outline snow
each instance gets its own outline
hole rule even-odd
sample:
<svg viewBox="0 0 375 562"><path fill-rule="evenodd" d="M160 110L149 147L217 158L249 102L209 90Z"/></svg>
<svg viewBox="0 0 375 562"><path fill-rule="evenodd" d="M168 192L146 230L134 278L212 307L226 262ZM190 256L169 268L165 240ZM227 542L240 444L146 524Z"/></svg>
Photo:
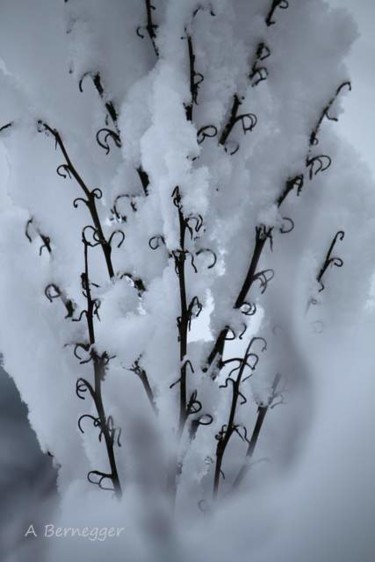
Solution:
<svg viewBox="0 0 375 562"><path fill-rule="evenodd" d="M51 541L49 559L60 560L69 555L100 561L105 556L143 560L227 560L235 548L239 559L300 561L311 541L311 528L322 540L314 559L330 562L330 557L345 557L333 539L353 519L348 515L332 523L332 538L320 521L327 494L332 500L331 519L348 506L357 489L362 493L352 458L340 480L334 481L339 461L346 464L340 419L356 439L361 423L371 426L371 412L363 413L357 402L371 393L371 346L366 334L374 319L367 309L372 273L374 186L354 151L336 136L334 128L348 94L345 59L358 32L346 11L332 10L323 0L290 1L288 9L275 8L274 25L266 26L267 3L221 0L201 4L194 0L155 2L156 41L154 48L145 28L147 2L69 0L58 7L44 0L25 6L5 0L0 29L1 85L0 124L13 123L1 132L0 297L0 342L5 367L20 391L42 450L52 452L58 473L59 507L53 523L60 527L125 526L125 535L99 545L77 540ZM227 366L216 372L216 360L208 361L215 341L223 331L227 339L223 359L241 357L252 336L265 337L268 350L255 352L260 361L241 384L242 402L235 415L237 429L244 425L251 436L261 407L270 406L240 496L229 494L249 444L235 432L229 441L216 503L212 496L217 447L228 420L237 370ZM97 427L98 407L89 392L76 396L76 383L84 379L94 385L98 357L108 361L100 384L106 418L113 419L115 459L124 495L119 499L87 482L88 471L110 471L104 432ZM318 280L332 240L340 230L346 235L335 244L332 255L343 262L342 268L330 263L324 272L324 292ZM185 370L190 411L181 426L179 399ZM368 543L359 523L352 535L366 562ZM267 79L256 83L248 75L260 64L267 69ZM363 497L361 520L367 525L373 505ZM108 135L108 151L95 142L99 130ZM283 197L289 180L302 174L304 178ZM252 264L257 265L244 296L241 291ZM52 283L55 293L50 303L44 291ZM363 354L367 359L356 376L354 368ZM348 403L357 411L355 421L347 415ZM169 494L176 486L174 518ZM91 323L88 286L95 305ZM272 390L276 375L283 376L279 388ZM361 443L352 457L364 458ZM73 319L68 315L67 302L74 304ZM311 503L311 488L316 492L316 507ZM81 243L84 228L90 243ZM353 355L346 350L355 338ZM366 467L362 481L371 481ZM190 63L194 62L192 93ZM348 487L344 501L337 496ZM233 123L230 111L238 105ZM319 142L310 142L313 130ZM173 465L178 473L173 483Z"/></svg>

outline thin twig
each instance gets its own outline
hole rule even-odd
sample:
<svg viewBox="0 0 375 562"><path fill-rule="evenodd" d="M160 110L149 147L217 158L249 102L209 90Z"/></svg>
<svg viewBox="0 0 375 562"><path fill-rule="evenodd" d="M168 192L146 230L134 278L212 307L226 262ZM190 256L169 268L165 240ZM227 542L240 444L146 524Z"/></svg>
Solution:
<svg viewBox="0 0 375 562"><path fill-rule="evenodd" d="M265 418L275 396L281 379L281 375L277 374L273 382L271 390L271 395L267 405L263 405L258 407L257 417L253 432L249 442L246 454L246 461L240 470L237 476L234 481L233 488L237 488L242 482L248 472L251 459L254 453Z"/></svg>

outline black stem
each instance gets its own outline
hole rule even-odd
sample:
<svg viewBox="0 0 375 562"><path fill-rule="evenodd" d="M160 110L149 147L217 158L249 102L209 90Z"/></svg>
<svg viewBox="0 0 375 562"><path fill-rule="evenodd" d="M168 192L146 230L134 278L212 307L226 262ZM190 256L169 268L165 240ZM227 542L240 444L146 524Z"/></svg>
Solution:
<svg viewBox="0 0 375 562"><path fill-rule="evenodd" d="M152 12L154 8L151 3L151 0L145 0L146 10L146 15L147 19L146 30L148 34L150 39L156 56L158 57L159 56L159 52L156 43L156 37L157 39L156 31L158 27L158 26L154 24L153 19Z"/></svg>
<svg viewBox="0 0 375 562"><path fill-rule="evenodd" d="M216 460L214 478L214 485L213 489L215 497L217 495L219 488L220 480L222 473L222 466L226 449L233 434L236 430L235 418L238 405L239 398L243 396L240 391L240 387L245 369L248 365L247 361L249 357L252 346L254 342L257 338L252 338L247 347L244 355L239 364L237 377L234 380L230 378L226 379L228 384L229 379L232 383L232 400L227 422L223 427L221 431L218 435L218 440L216 452Z"/></svg>
<svg viewBox="0 0 375 562"><path fill-rule="evenodd" d="M250 461L253 455L258 442L259 436L265 420L265 418L275 396L281 379L281 375L277 374L273 382L271 390L271 395L268 404L259 406L258 408L257 417L253 432L248 444L246 455L246 459L237 476L234 481L233 487L236 488L239 486L245 477L250 467Z"/></svg>
<svg viewBox="0 0 375 562"><path fill-rule="evenodd" d="M175 266L179 284L180 302L179 334L180 352L180 378L179 382L180 394L179 425L179 433L182 434L187 417L187 383L186 379L187 373L187 365L186 361L187 349L187 344L189 320L186 284L185 264L186 262L186 250L185 243L187 224L183 212L181 203L181 199L178 187L175 192L175 199L178 212L180 246L179 251L174 253Z"/></svg>
<svg viewBox="0 0 375 562"><path fill-rule="evenodd" d="M191 98L190 102L186 107L186 117L188 121L193 122L193 107L197 100L196 98L197 96L195 80L196 79L195 74L195 56L194 52L192 36L188 32L187 37L188 50L189 62L189 70L190 92Z"/></svg>
<svg viewBox="0 0 375 562"><path fill-rule="evenodd" d="M56 129L52 129L48 124L44 123L43 124L46 130L54 136L56 143L59 147L65 159L67 168L74 178L80 187L87 199L85 202L92 218L93 223L97 233L98 240L103 252L110 279L113 279L115 275L111 257L112 249L109 241L105 238L99 217L96 205L97 196L96 195L95 190L90 190L73 164L70 158L60 134Z"/></svg>
<svg viewBox="0 0 375 562"><path fill-rule="evenodd" d="M266 240L270 237L272 228L267 230L266 228L257 226L256 229L255 244L246 276L242 286L235 302L234 308L239 309L245 304L247 296L256 278L256 273L259 261L263 251ZM206 369L214 363L216 358L218 358L217 363L220 364L223 356L226 341L229 330L229 327L225 327L220 332L216 340L208 357Z"/></svg>
<svg viewBox="0 0 375 562"><path fill-rule="evenodd" d="M92 298L90 281L89 276L88 253L89 245L83 235L84 253L84 265L85 269L82 275L82 285L83 293L86 298L87 307L85 317L86 315L87 327L89 336L90 352L94 367L94 391L92 395L97 410L100 430L104 437L109 462L111 470L109 477L112 481L115 493L120 498L122 494L122 489L118 474L117 466L114 453L114 439L111 433L102 398L102 382L105 376L105 355L99 356L95 349L95 340L94 317L96 305L96 301Z"/></svg>
<svg viewBox="0 0 375 562"><path fill-rule="evenodd" d="M231 105L230 115L229 119L224 128L219 139L219 145L225 146L229 136L237 120L238 111L241 104L241 102L238 95L236 93L233 97L232 106Z"/></svg>
<svg viewBox="0 0 375 562"><path fill-rule="evenodd" d="M324 290L324 285L322 280L327 270L330 265L334 265L337 267L342 267L344 263L342 259L337 257L333 257L332 253L336 244L338 240L342 241L345 235L344 231L340 230L336 234L333 239L327 252L325 259L317 276L317 282L321 285L320 291Z"/></svg>

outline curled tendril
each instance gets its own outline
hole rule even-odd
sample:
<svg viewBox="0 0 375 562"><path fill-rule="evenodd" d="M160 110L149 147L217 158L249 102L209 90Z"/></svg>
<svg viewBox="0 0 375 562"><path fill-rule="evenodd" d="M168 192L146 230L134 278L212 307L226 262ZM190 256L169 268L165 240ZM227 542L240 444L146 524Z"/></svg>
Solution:
<svg viewBox="0 0 375 562"><path fill-rule="evenodd" d="M235 425L233 429L236 434L242 439L240 440L247 442L249 445L250 441L248 438L248 434L247 429L245 426L241 425ZM243 434L239 431L242 430L243 432Z"/></svg>
<svg viewBox="0 0 375 562"><path fill-rule="evenodd" d="M47 253L51 253L51 241L50 237L43 235L39 233L40 237L41 236L43 243L40 247L39 250L39 255L41 256L44 249L45 249L49 252Z"/></svg>
<svg viewBox="0 0 375 562"><path fill-rule="evenodd" d="M334 266L340 268L344 265L344 261L340 258L335 256L332 257L332 253L337 242L343 240L345 236L345 231L339 230L336 234L332 241L320 271L317 277L317 280L320 285L319 293L325 289L325 285L323 284L322 279L325 273L329 266Z"/></svg>
<svg viewBox="0 0 375 562"><path fill-rule="evenodd" d="M236 385L236 381L233 379L232 379L230 375L226 378L224 384L219 385L219 388L229 388L228 383L232 383L232 386L235 387ZM231 374L238 369L240 365L238 367L234 368L231 372Z"/></svg>
<svg viewBox="0 0 375 562"><path fill-rule="evenodd" d="M287 217L282 217L283 222L284 221L282 225L279 229L279 232L282 234L286 234L292 232L295 226L294 222L291 218Z"/></svg>
<svg viewBox="0 0 375 562"><path fill-rule="evenodd" d="M215 435L215 439L220 442L221 441L223 440L227 431L227 424L223 424L221 427L221 428L217 434ZM233 380L232 382L234 382Z"/></svg>
<svg viewBox="0 0 375 562"><path fill-rule="evenodd" d="M100 97L104 103L106 109L109 115L117 130L117 125L118 115L115 107L112 101L107 99L103 85L100 73L98 72L89 71L83 74L79 82L79 88L80 92L83 92L83 83L84 79L89 75L92 80L93 84ZM105 123L108 124L108 115L106 115Z"/></svg>
<svg viewBox="0 0 375 562"><path fill-rule="evenodd" d="M233 363L237 364L232 368L228 374L225 384L220 387L222 388L227 388L227 381L231 381L236 384L236 381L231 378L234 373L242 368L247 367L252 371L254 371L256 367L259 360L258 354L253 353L249 353L251 354L246 354L244 358L237 357L226 360L221 362L221 366L222 368ZM255 359L253 364L249 363L247 359L253 356ZM247 380L252 375L250 375L242 380Z"/></svg>
<svg viewBox="0 0 375 562"><path fill-rule="evenodd" d="M146 291L146 287L142 279L135 276L129 273L123 273L118 277L121 279L125 278L129 281L130 285L138 291L139 296L143 296L141 295Z"/></svg>
<svg viewBox="0 0 375 562"><path fill-rule="evenodd" d="M329 115L329 111L331 107L333 102L337 99L341 92L344 88L348 88L350 92L352 88L350 81L344 81L337 89L335 95L328 107L325 109L324 114L327 119L333 121L337 122L338 118L337 117L333 117Z"/></svg>
<svg viewBox="0 0 375 562"><path fill-rule="evenodd" d="M103 366L107 366L111 360L115 359L116 357L116 355L109 356L107 352L104 352L100 357L101 363L102 361Z"/></svg>
<svg viewBox="0 0 375 562"><path fill-rule="evenodd" d="M242 392L237 389L237 394L239 398L241 398L240 406L241 405L245 405L248 401L247 399Z"/></svg>
<svg viewBox="0 0 375 562"><path fill-rule="evenodd" d="M234 333L233 329L228 326L225 327L226 332L225 341L234 341L236 338L235 331Z"/></svg>
<svg viewBox="0 0 375 562"><path fill-rule="evenodd" d="M171 195L173 202L174 206L180 210L182 210L181 195L180 191L179 186L176 186L173 191Z"/></svg>
<svg viewBox="0 0 375 562"><path fill-rule="evenodd" d="M250 75L250 79L252 83L252 87L256 87L258 84L267 79L269 74L267 68L263 66L262 66L255 68Z"/></svg>
<svg viewBox="0 0 375 562"><path fill-rule="evenodd" d="M188 366L192 374L195 372L192 364L190 360L188 359L186 359L182 365L183 368L187 369Z"/></svg>
<svg viewBox="0 0 375 562"><path fill-rule="evenodd" d="M257 123L257 118L255 114L249 113L245 113L247 114L242 114L237 117L235 121L236 122L241 122L242 127L244 135L245 134L253 130Z"/></svg>
<svg viewBox="0 0 375 562"><path fill-rule="evenodd" d="M42 233L38 228L34 226L35 229L37 233L41 239L43 243L40 247L39 250L39 255L41 256L44 249L46 249L50 255L52 252L51 243L51 239L47 236ZM34 223L34 219L30 218L27 222L25 226L25 235L29 242L32 243L32 237L30 233L30 226Z"/></svg>
<svg viewBox="0 0 375 562"><path fill-rule="evenodd" d="M83 83L86 77L89 76L92 78L93 78L93 73L90 71L86 72L81 76L81 77L78 84L79 90L82 94L83 92Z"/></svg>
<svg viewBox="0 0 375 562"><path fill-rule="evenodd" d="M107 156L111 149L109 142L109 138L113 141L116 147L120 148L122 145L120 137L116 132L108 128L101 128L96 134L96 140L99 146L104 149Z"/></svg>
<svg viewBox="0 0 375 562"><path fill-rule="evenodd" d="M186 370L188 366L189 367L192 374L193 372L193 375L195 371L191 362L189 359L187 359L182 363L181 368ZM173 382L169 387L171 390L175 386L181 382L181 376L177 381Z"/></svg>
<svg viewBox="0 0 375 562"><path fill-rule="evenodd" d="M73 199L73 206L74 208L78 208L79 203L82 203L86 205L87 206L89 205L89 201L88 200L81 197L80 197Z"/></svg>
<svg viewBox="0 0 375 562"><path fill-rule="evenodd" d="M199 214L195 215L191 214L186 217L185 222L186 225L189 230L192 240L193 238L193 232L194 230L197 234L201 230L204 225L203 217ZM193 226L190 225L190 223L193 223Z"/></svg>
<svg viewBox="0 0 375 562"><path fill-rule="evenodd" d="M237 367L236 367L233 369L232 369L231 373L238 369L238 368L241 364L243 360L242 358L238 357L232 357L232 358L220 361L220 367L222 368L232 363L237 363Z"/></svg>
<svg viewBox="0 0 375 562"><path fill-rule="evenodd" d="M254 371L255 370L257 366L259 361L259 357L256 353L252 352L251 352L247 354L245 358L246 362L250 369ZM251 358L254 358L254 362L252 364L247 361Z"/></svg>
<svg viewBox="0 0 375 562"><path fill-rule="evenodd" d="M109 239L108 238L108 243L111 247L112 243L112 242L115 236L118 235L120 236L120 240L117 245L117 246L115 247L120 248L125 240L125 233L121 230L116 230L114 231L113 231Z"/></svg>
<svg viewBox="0 0 375 562"><path fill-rule="evenodd" d="M340 268L344 265L344 261L340 258L336 257L330 260L330 264L334 265L335 266Z"/></svg>
<svg viewBox="0 0 375 562"><path fill-rule="evenodd" d="M270 49L264 42L260 42L258 45L256 55L256 59L257 61L261 61L265 60L270 57L271 53Z"/></svg>
<svg viewBox="0 0 375 562"><path fill-rule="evenodd" d="M195 264L194 257L194 255L192 253L187 251L186 254L190 256L191 266L194 270L194 273L198 273L198 270Z"/></svg>
<svg viewBox="0 0 375 562"><path fill-rule="evenodd" d="M175 261L175 270L178 275L179 273L179 263L185 261L187 255L188 256L189 256L191 261L191 265L195 273L199 272L195 264L194 257L194 256L190 251L186 250L177 249L172 252L172 256L174 257Z"/></svg>
<svg viewBox="0 0 375 562"><path fill-rule="evenodd" d="M208 125L199 129L197 135L197 141L199 145L203 143L206 138L214 138L218 133L217 127L213 125Z"/></svg>
<svg viewBox="0 0 375 562"><path fill-rule="evenodd" d="M244 302L240 308L240 312L245 315L247 316L251 316L255 315L257 311L257 307L255 303Z"/></svg>
<svg viewBox="0 0 375 562"><path fill-rule="evenodd" d="M94 299L93 304L93 315L95 315L98 319L100 321L99 311L101 304L101 303L100 299Z"/></svg>
<svg viewBox="0 0 375 562"><path fill-rule="evenodd" d="M111 487L105 486L101 483L107 479L113 482L113 475L110 473L104 473L100 471L96 470L93 470L88 473L87 478L90 483L97 485L100 489L114 492L115 490L113 486ZM93 481L93 476L98 477L94 479Z"/></svg>
<svg viewBox="0 0 375 562"><path fill-rule="evenodd" d="M133 212L137 212L136 198L135 196L127 194L121 194L116 197L115 201L111 210L111 212L117 219L122 221L125 222L127 221L127 216L120 213L118 209L118 201L121 199L125 198L129 200L130 202L130 206Z"/></svg>
<svg viewBox="0 0 375 562"><path fill-rule="evenodd" d="M324 108L316 125L311 133L309 142L310 148L319 144L319 140L318 136L321 125L324 119L325 118L330 121L338 122L338 118L330 115L329 113L334 103L339 96L342 90L347 87L351 92L351 84L349 81L345 81L338 87L335 93L328 103Z"/></svg>
<svg viewBox="0 0 375 562"><path fill-rule="evenodd" d="M79 399L84 400L85 400L87 391L91 394L93 398L95 394L93 389L91 385L87 380L83 378L79 378L76 383L76 394Z"/></svg>
<svg viewBox="0 0 375 562"><path fill-rule="evenodd" d="M103 195L103 193L101 189L99 188L94 188L90 193L90 197L91 199L95 199L99 200L102 199Z"/></svg>
<svg viewBox="0 0 375 562"><path fill-rule="evenodd" d="M199 413L202 409L202 404L197 398L197 390L195 390L191 395L191 396L187 405L186 412L187 410L187 415L193 415Z"/></svg>
<svg viewBox="0 0 375 562"><path fill-rule="evenodd" d="M324 322L319 320L312 322L311 326L312 325L314 333L318 334L322 334L324 330L325 326Z"/></svg>
<svg viewBox="0 0 375 562"><path fill-rule="evenodd" d="M265 21L267 26L269 27L275 24L276 22L272 19L275 12L277 8L284 9L284 10L288 8L289 4L288 0L273 0L273 2L270 10L267 16Z"/></svg>
<svg viewBox="0 0 375 562"><path fill-rule="evenodd" d="M261 290L261 294L263 294L266 290L270 281L273 279L274 275L274 271L271 269L267 269L257 273L254 277L254 281L259 281Z"/></svg>
<svg viewBox="0 0 375 562"><path fill-rule="evenodd" d="M83 420L83 419L87 418L91 420L92 420L94 427L99 427L100 425L100 418L97 418L90 414L82 414L78 420L78 428L83 435L84 431L81 424Z"/></svg>
<svg viewBox="0 0 375 562"><path fill-rule="evenodd" d="M327 268L329 265L333 265L339 268L340 268L344 265L344 261L340 258L334 257L336 258L332 258L327 265ZM320 289L319 287L319 292L322 292L325 288L325 287L324 283L320 280L319 279Z"/></svg>
<svg viewBox="0 0 375 562"><path fill-rule="evenodd" d="M269 240L271 252L273 249L273 228L272 226L268 227L263 224L261 224L256 227L256 236L257 240Z"/></svg>
<svg viewBox="0 0 375 562"><path fill-rule="evenodd" d="M169 389L171 389L175 387L175 386L181 382L181 376L179 379L169 385Z"/></svg>
<svg viewBox="0 0 375 562"><path fill-rule="evenodd" d="M244 339L243 338L243 337L247 331L248 327L245 323L243 323L243 327L242 332L239 333L238 338L240 340Z"/></svg>
<svg viewBox="0 0 375 562"><path fill-rule="evenodd" d="M59 176L65 179L69 178L70 180L71 178L71 172L70 168L68 164L62 164L57 167L56 172Z"/></svg>
<svg viewBox="0 0 375 562"><path fill-rule="evenodd" d="M148 33L148 26L138 26L136 30L136 33L139 38L143 39L145 38L145 34L143 33ZM158 28L159 27L155 24L153 25L152 26L153 32L156 32ZM153 5L151 9L155 9Z"/></svg>
<svg viewBox="0 0 375 562"><path fill-rule="evenodd" d="M144 39L145 37L145 35L140 31L145 29L145 26L138 26L136 30L136 33L139 38Z"/></svg>
<svg viewBox="0 0 375 562"><path fill-rule="evenodd" d="M95 247L101 244L101 241L98 234L97 230L92 225L88 225L83 228L82 233L82 242L83 242L85 246L94 247ZM92 234L92 239L93 241L88 240L87 237L87 233L89 230Z"/></svg>
<svg viewBox="0 0 375 562"><path fill-rule="evenodd" d="M28 239L31 244L32 242L32 238L29 231L30 229L30 227L33 223L34 218L30 218L27 222L25 226L25 235L27 239Z"/></svg>
<svg viewBox="0 0 375 562"><path fill-rule="evenodd" d="M202 248L196 252L196 256L198 256L203 253L207 253L211 255L213 259L212 263L211 263L206 267L209 269L210 269L214 268L217 262L217 258L216 254L212 249L206 248Z"/></svg>
<svg viewBox="0 0 375 562"><path fill-rule="evenodd" d="M210 414L204 414L201 416L196 420L194 420L194 423L198 424L196 425L208 426L212 424L214 419L212 415Z"/></svg>
<svg viewBox="0 0 375 562"><path fill-rule="evenodd" d="M234 357L221 362L221 368L232 363L237 363L237 366L233 368L230 372L228 376L231 377L231 375L241 367L241 365L246 365L251 371L255 370L258 364L259 360L259 355L250 350L256 341L260 341L263 345L260 351L263 353L267 350L267 343L265 339L261 337L253 337L248 346L247 351L244 357ZM249 363L250 358L254 359L253 363Z"/></svg>
<svg viewBox="0 0 375 562"><path fill-rule="evenodd" d="M87 319L87 310L82 310L79 315L78 317L72 319L73 322L81 322L81 321L84 316L86 316Z"/></svg>
<svg viewBox="0 0 375 562"><path fill-rule="evenodd" d="M203 74L198 72L194 72L194 91L193 100L195 104L198 104L198 99L199 87L204 80L204 78Z"/></svg>
<svg viewBox="0 0 375 562"><path fill-rule="evenodd" d="M88 198L89 199L86 199L82 197L78 197L74 199L73 204L74 208L78 208L79 203L83 203L84 204L88 207L90 208L90 206L95 199L99 200L102 198L103 194L102 190L99 188L95 188L89 193Z"/></svg>
<svg viewBox="0 0 375 562"><path fill-rule="evenodd" d="M318 155L312 158L308 158L306 161L306 167L309 168L309 176L310 180L316 175L320 172L324 172L331 166L332 160L328 155Z"/></svg>
<svg viewBox="0 0 375 562"><path fill-rule="evenodd" d="M81 283L82 293L85 298L89 297L88 296L88 290L90 286L94 287L99 288L99 285L93 282L90 282L86 274L87 273L82 273L81 276ZM96 302L94 301L93 301L94 303Z"/></svg>
<svg viewBox="0 0 375 562"><path fill-rule="evenodd" d="M116 442L118 447L121 447L121 437L122 429L118 427L117 428L114 424L113 416L110 415L107 420L106 426L109 434L112 445L113 445L116 440ZM99 435L99 440L100 442L103 434L103 428L101 428L101 431Z"/></svg>
<svg viewBox="0 0 375 562"><path fill-rule="evenodd" d="M288 195L292 190L296 189L297 193L297 196L299 196L302 190L304 183L304 178L303 173L292 178L288 178L288 180L286 181L284 190L280 196L277 201L277 205L279 208Z"/></svg>
<svg viewBox="0 0 375 562"><path fill-rule="evenodd" d="M138 26L136 30L137 36L143 39L146 37L143 33L147 33L150 37L153 41L156 37L156 32L158 28L158 25L152 23L151 19L152 11L157 9L152 5L150 1L146 1L146 5L148 18L148 24L143 26ZM158 53L154 45L156 55Z"/></svg>
<svg viewBox="0 0 375 562"><path fill-rule="evenodd" d="M57 285L53 283L49 283L46 287L44 292L47 299L52 303L54 298L55 299L61 297L62 294L61 291Z"/></svg>
<svg viewBox="0 0 375 562"><path fill-rule="evenodd" d="M343 240L345 236L345 232L341 230L337 232L333 240L333 246L335 245L338 240L343 241Z"/></svg>
<svg viewBox="0 0 375 562"><path fill-rule="evenodd" d="M74 346L73 353L75 357L79 360L80 364L84 364L88 363L92 360L92 356L90 353L90 345L86 343L76 343ZM85 351L87 355L88 353L88 357L84 358L79 354L78 350L82 350Z"/></svg>
<svg viewBox="0 0 375 562"><path fill-rule="evenodd" d="M188 316L188 324L189 330L191 327L191 321L193 318L197 318L200 314L203 308L203 307L197 296L195 296L192 300L188 308L187 314Z"/></svg>
<svg viewBox="0 0 375 562"><path fill-rule="evenodd" d="M228 140L225 145L224 148L225 152L232 156L234 155L239 151L240 145L238 142L232 140Z"/></svg>
<svg viewBox="0 0 375 562"><path fill-rule="evenodd" d="M161 235L155 235L149 239L149 247L153 250L155 250L161 247L161 245L164 245L165 247L165 238Z"/></svg>
<svg viewBox="0 0 375 562"><path fill-rule="evenodd" d="M233 341L238 338L238 339L242 340L244 335L249 327L244 323L243 324L243 328L241 332L237 335L235 333L233 329L229 326L225 326L224 330L226 334L224 340L227 341Z"/></svg>
<svg viewBox="0 0 375 562"><path fill-rule="evenodd" d="M266 351L267 349L267 343L266 339L260 336L255 336L257 337L253 337L250 343L250 348L256 342L261 342L263 345L261 349L261 351L262 353Z"/></svg>

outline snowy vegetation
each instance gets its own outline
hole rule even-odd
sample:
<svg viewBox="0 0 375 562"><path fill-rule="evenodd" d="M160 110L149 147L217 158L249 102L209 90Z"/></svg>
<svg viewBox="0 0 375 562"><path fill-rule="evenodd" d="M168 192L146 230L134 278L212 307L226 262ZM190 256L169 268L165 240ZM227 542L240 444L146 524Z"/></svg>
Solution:
<svg viewBox="0 0 375 562"><path fill-rule="evenodd" d="M317 388L329 374L326 360L345 338L346 330L366 315L372 271L371 250L374 237L374 191L352 150L338 141L333 130L351 83L343 61L357 32L345 11L331 9L321 0L215 0L207 3L194 0L117 1L65 0L65 5L39 0L34 6L5 3L0 46L2 62L0 103L3 195L0 222L0 342L5 368L17 384L43 451L51 453L58 471L61 521L119 519L129 531L110 545L113 561L130 552L128 559L220 559L215 539L225 532L224 508L234 522L248 517L257 530L256 506L298 458L313 418ZM260 539L247 534L246 525L233 524L239 556ZM53 556L66 555L68 545L56 542ZM21 42L26 25L30 44Z"/></svg>

